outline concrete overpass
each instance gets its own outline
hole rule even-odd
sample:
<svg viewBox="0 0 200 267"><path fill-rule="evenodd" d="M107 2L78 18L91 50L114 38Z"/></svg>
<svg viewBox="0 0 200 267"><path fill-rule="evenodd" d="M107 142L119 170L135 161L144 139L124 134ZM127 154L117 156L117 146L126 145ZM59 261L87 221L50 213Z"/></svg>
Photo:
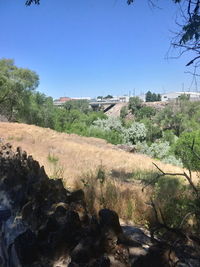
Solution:
<svg viewBox="0 0 200 267"><path fill-rule="evenodd" d="M110 100L93 101L89 102L89 104L92 108L94 110L98 110L100 109L104 111L105 112L106 112L116 105L117 104L121 102L118 100L112 100L108 99Z"/></svg>

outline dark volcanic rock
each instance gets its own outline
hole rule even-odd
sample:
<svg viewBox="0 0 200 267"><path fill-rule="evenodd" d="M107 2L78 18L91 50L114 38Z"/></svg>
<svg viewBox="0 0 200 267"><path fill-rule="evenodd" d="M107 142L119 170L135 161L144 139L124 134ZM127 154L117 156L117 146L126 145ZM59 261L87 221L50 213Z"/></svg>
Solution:
<svg viewBox="0 0 200 267"><path fill-rule="evenodd" d="M84 193L81 189L74 192L70 192L64 188L62 181L58 179L57 180L49 179L46 174L43 167L40 167L38 162L34 160L19 148L14 153L10 144L0 146L0 249L0 266L7 267L20 267L90 266L111 266L111 262L107 254L111 253L116 254L118 246L118 237L122 232L118 217L114 211L106 210L99 211L99 218L92 217L88 214L84 199ZM122 262L125 261L122 256Z"/></svg>

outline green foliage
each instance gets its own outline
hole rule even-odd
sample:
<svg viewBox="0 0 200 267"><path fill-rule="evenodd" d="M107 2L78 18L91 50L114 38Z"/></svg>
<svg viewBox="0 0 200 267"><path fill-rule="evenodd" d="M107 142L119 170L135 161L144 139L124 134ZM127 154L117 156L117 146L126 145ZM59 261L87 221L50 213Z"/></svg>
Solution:
<svg viewBox="0 0 200 267"><path fill-rule="evenodd" d="M129 102L129 109L131 110L132 114L136 114L138 111L139 110L142 108L142 100L138 97L130 97Z"/></svg>
<svg viewBox="0 0 200 267"><path fill-rule="evenodd" d="M200 112L200 108L199 101L195 102L191 102L186 98L184 96L183 100L181 97L178 101L168 104L164 109L160 111L154 116L153 120L156 124L160 126L163 131L170 130L174 131L173 132L176 136L180 136L181 133L200 129L199 118Z"/></svg>
<svg viewBox="0 0 200 267"><path fill-rule="evenodd" d="M139 151L139 152L147 155L153 158L158 159L165 163L167 163L178 166L182 166L182 163L180 159L175 157L171 148L168 142L156 141L158 142L153 143L149 145L145 142L138 142L137 145L137 151Z"/></svg>
<svg viewBox="0 0 200 267"><path fill-rule="evenodd" d="M93 127L91 126L88 131L87 137L88 136L90 136L104 139L110 143L115 144L121 144L123 141L121 134L115 131L109 130L105 130L95 127Z"/></svg>
<svg viewBox="0 0 200 267"><path fill-rule="evenodd" d="M90 101L86 100L82 99L84 100L72 100L68 101L64 104L64 108L69 111L73 110L77 110L82 112L84 113L88 113L90 110L89 106L89 102Z"/></svg>
<svg viewBox="0 0 200 267"><path fill-rule="evenodd" d="M34 90L38 86L39 80L38 75L34 72L27 69L19 68L14 65L14 61L10 59L1 59L0 62L0 113L7 117L9 121L17 118L21 105L25 105L25 100L24 95L28 94L30 90Z"/></svg>
<svg viewBox="0 0 200 267"><path fill-rule="evenodd" d="M128 108L125 106L123 106L120 111L120 118L124 119L124 117L125 119L128 114Z"/></svg>
<svg viewBox="0 0 200 267"><path fill-rule="evenodd" d="M151 93L151 91L148 91L146 94L145 100L147 101L145 102L152 102L161 101L161 95L159 94Z"/></svg>
<svg viewBox="0 0 200 267"><path fill-rule="evenodd" d="M167 142L171 145L175 144L176 140L177 142L178 137L174 134L172 130L167 130L163 132L163 136L162 140Z"/></svg>
<svg viewBox="0 0 200 267"><path fill-rule="evenodd" d="M126 129L126 128L123 129L122 134L124 142L124 143L129 144L136 144L136 143L144 141L146 136L146 129L144 124L136 122L134 122L130 127Z"/></svg>
<svg viewBox="0 0 200 267"><path fill-rule="evenodd" d="M185 184L183 179L180 179L176 177L172 177L167 176L163 177L160 177L157 182L154 189L154 200L157 205L162 212L163 219L165 219L165 223L171 227L176 227L176 228L180 227L182 220L187 213L191 210L191 206L192 200L187 192L189 190Z"/></svg>
<svg viewBox="0 0 200 267"><path fill-rule="evenodd" d="M113 98L113 96L109 94L108 95L104 97L104 99L108 99Z"/></svg>
<svg viewBox="0 0 200 267"><path fill-rule="evenodd" d="M123 127L122 124L121 120L118 118L110 117L108 118L103 120L99 119L95 121L94 120L93 126L90 127L90 130L94 131L94 130L98 131L96 133L102 136L108 134L108 136L104 139L108 140L112 140L112 143L117 144L122 143L131 144L131 145L144 140L146 136L146 129L144 124L137 122L132 123L128 128Z"/></svg>
<svg viewBox="0 0 200 267"><path fill-rule="evenodd" d="M148 144L144 142L142 143L138 143L137 148L140 152L148 155L154 158L161 159L162 159L170 154L169 153L170 147L168 142L163 142L159 141L159 142L152 143L150 146L146 145Z"/></svg>
<svg viewBox="0 0 200 267"><path fill-rule="evenodd" d="M155 116L156 112L155 108L147 106L143 106L143 108L142 106L136 114L136 118L137 120L141 120L147 118L153 118L151 117Z"/></svg>
<svg viewBox="0 0 200 267"><path fill-rule="evenodd" d="M123 128L121 120L118 118L113 117L109 117L106 119L98 119L93 123L93 127L99 128L106 131L112 130L120 133L121 132Z"/></svg>
<svg viewBox="0 0 200 267"><path fill-rule="evenodd" d="M190 170L199 171L200 171L200 131L196 131L189 133L185 133L181 135L178 141L176 142L175 147L175 154L182 160L184 167L185 167Z"/></svg>
<svg viewBox="0 0 200 267"><path fill-rule="evenodd" d="M140 122L144 124L146 128L146 141L149 143L155 142L156 140L161 138L162 136L162 130L154 121L149 119L150 118L145 118L140 121Z"/></svg>
<svg viewBox="0 0 200 267"><path fill-rule="evenodd" d="M180 158L177 158L173 155L170 154L166 156L162 159L162 162L173 165L183 167L183 166L182 162Z"/></svg>

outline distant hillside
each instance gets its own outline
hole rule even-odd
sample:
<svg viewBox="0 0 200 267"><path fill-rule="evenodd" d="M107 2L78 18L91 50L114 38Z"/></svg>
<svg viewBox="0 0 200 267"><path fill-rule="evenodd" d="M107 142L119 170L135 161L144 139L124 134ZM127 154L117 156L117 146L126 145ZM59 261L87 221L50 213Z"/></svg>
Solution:
<svg viewBox="0 0 200 267"><path fill-rule="evenodd" d="M116 146L109 144L104 140L95 138L83 137L73 134L60 133L50 129L38 127L36 126L23 124L0 122L0 138L4 138L4 141L9 142L14 145L14 147L20 146L30 154L44 166L47 173L51 176L55 169L60 171L67 185L72 184L75 178L79 177L83 174L88 173L94 170L102 164L108 172L117 171L130 172L140 170L154 170L154 167L152 163L154 160L144 155L129 153L118 149ZM180 170L179 168L159 162L159 166L166 171L176 171Z"/></svg>

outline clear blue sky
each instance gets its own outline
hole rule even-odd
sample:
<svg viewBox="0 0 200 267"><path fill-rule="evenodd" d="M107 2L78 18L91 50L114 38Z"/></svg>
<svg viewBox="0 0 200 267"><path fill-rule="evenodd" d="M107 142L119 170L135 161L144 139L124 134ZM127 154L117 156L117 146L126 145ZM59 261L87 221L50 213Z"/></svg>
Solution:
<svg viewBox="0 0 200 267"><path fill-rule="evenodd" d="M62 96L78 97L83 96L94 96L110 94L115 95L127 94L135 88L136 95L149 90L157 92L181 90L183 82L186 90L192 81L190 75L183 73L188 69L184 66L190 58L188 55L178 59L165 59L170 44L170 40L173 35L172 31L176 30L175 19L177 7L170 0L160 1L160 9L153 9L149 7L146 0L136 0L134 5L128 6L124 0L41 0L41 6L24 7L25 0L0 0L0 58L13 58L17 66L28 68L37 72L40 77L40 84L38 90L55 98Z"/></svg>

